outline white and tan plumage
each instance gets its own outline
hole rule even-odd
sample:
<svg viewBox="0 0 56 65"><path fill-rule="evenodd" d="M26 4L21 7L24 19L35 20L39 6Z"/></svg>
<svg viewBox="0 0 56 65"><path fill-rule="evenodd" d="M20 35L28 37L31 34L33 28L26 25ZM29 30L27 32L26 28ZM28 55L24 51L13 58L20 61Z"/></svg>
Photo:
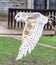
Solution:
<svg viewBox="0 0 56 65"><path fill-rule="evenodd" d="M17 22L25 22L25 25L22 36L22 45L20 46L18 55L16 59L17 60L21 59L24 55L25 57L27 53L31 53L31 52L34 48L38 42L40 37L41 37L43 28L44 26L48 21L48 17L45 16L38 12L34 13L30 13L20 12L16 14L15 18Z"/></svg>

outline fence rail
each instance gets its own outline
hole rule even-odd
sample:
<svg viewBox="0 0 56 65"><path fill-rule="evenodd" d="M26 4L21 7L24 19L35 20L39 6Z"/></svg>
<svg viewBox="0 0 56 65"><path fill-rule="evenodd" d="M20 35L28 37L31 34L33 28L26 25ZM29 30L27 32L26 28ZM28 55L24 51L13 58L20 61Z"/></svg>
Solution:
<svg viewBox="0 0 56 65"><path fill-rule="evenodd" d="M15 9L17 8L13 9L9 8L8 13L8 28L23 28L25 24L25 23L20 22L19 24L19 22L17 23L14 18L17 13L20 12L39 12L46 16L48 16L49 15L52 19L53 17L54 22L53 20L53 25L50 25L48 22L44 27L44 29L47 30L52 30L54 25L55 28L56 22L56 18L53 16L56 16L56 10L52 10L40 9Z"/></svg>

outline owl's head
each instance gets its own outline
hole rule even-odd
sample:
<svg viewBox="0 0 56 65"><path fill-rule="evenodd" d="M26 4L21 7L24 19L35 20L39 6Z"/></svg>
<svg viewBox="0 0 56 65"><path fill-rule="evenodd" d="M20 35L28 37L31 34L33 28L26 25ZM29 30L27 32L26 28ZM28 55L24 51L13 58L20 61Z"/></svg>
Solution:
<svg viewBox="0 0 56 65"><path fill-rule="evenodd" d="M25 19L21 12L20 12L16 14L15 18L16 22L25 22Z"/></svg>

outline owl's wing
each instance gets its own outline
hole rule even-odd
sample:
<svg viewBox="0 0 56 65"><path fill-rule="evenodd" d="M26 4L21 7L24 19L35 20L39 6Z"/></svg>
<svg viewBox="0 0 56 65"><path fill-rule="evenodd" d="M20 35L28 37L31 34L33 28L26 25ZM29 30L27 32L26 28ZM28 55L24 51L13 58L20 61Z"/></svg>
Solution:
<svg viewBox="0 0 56 65"><path fill-rule="evenodd" d="M41 14L39 18L38 17L37 15L37 19L33 17L29 17L26 19L27 23L26 22L25 26L22 37L22 45L20 46L18 55L16 59L17 60L21 59L24 55L25 57L27 53L31 53L31 52L34 48L38 42L40 37L41 37L43 28L46 23L48 22L48 18Z"/></svg>

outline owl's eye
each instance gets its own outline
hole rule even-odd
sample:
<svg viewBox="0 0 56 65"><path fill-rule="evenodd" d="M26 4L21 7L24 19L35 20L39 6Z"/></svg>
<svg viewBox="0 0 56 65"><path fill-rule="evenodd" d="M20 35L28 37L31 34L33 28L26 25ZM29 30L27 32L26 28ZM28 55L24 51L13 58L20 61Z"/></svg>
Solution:
<svg viewBox="0 0 56 65"><path fill-rule="evenodd" d="M19 16L18 15L18 17L19 17Z"/></svg>

